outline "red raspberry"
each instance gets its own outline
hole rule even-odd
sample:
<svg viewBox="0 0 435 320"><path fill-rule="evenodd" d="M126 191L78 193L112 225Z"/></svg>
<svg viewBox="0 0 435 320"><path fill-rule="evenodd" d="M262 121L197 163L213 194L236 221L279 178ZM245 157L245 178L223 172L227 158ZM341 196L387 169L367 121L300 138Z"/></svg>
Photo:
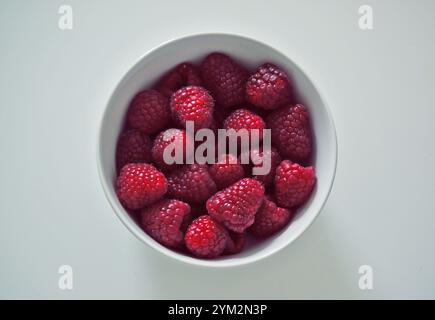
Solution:
<svg viewBox="0 0 435 320"><path fill-rule="evenodd" d="M286 73L273 64L266 63L260 66L253 75L250 76L246 85L246 97L247 101L260 108L266 109L268 110L277 108L290 102L292 87L289 79Z"/></svg>
<svg viewBox="0 0 435 320"><path fill-rule="evenodd" d="M198 86L202 86L202 81L199 72L195 66L190 63L181 63L173 69L167 73L159 83L156 89L163 94L169 97L177 90L185 86L191 86L189 85Z"/></svg>
<svg viewBox="0 0 435 320"><path fill-rule="evenodd" d="M168 195L187 202L200 203L204 202L217 191L216 185L208 171L207 165L197 164L183 166L179 169L172 172L168 175Z"/></svg>
<svg viewBox="0 0 435 320"><path fill-rule="evenodd" d="M313 167L304 167L296 163L293 163L288 160L283 160L276 170L275 183L275 195L278 205L289 208L297 206L305 202L311 194L316 180L315 171Z"/></svg>
<svg viewBox="0 0 435 320"><path fill-rule="evenodd" d="M246 109L238 109L230 114L224 121L224 129L228 130L231 129L238 131L242 129L246 129L250 133L252 129L258 129L259 137L261 141L263 137L263 130L265 127L265 123L261 117L253 112Z"/></svg>
<svg viewBox="0 0 435 320"><path fill-rule="evenodd" d="M202 77L207 87L212 93L218 104L225 108L228 108L243 103L245 99L245 87L248 76L246 70L225 54L219 53L212 53L206 57L201 66Z"/></svg>
<svg viewBox="0 0 435 320"><path fill-rule="evenodd" d="M136 163L132 164L128 164L123 167L117 180L117 193L118 197L125 207L129 209L139 209L156 201L162 197L167 192L167 182L165 176L152 165L143 163Z"/></svg>
<svg viewBox="0 0 435 320"><path fill-rule="evenodd" d="M145 90L135 96L130 105L127 116L129 123L132 127L140 130L145 133L150 134L157 133L169 124L171 117L168 100L167 98L157 91L153 90Z"/></svg>
<svg viewBox="0 0 435 320"><path fill-rule="evenodd" d="M170 145L175 145L175 151L171 153L174 157L177 151L182 157L184 164L191 155L193 148L193 142L191 137L187 135L185 130L172 128L166 130L162 132L155 138L151 152L152 158L158 167L165 171L173 169L183 164L175 164L177 163L170 164L166 163L164 159L164 152L166 148ZM169 148L167 152L171 151Z"/></svg>
<svg viewBox="0 0 435 320"><path fill-rule="evenodd" d="M214 100L207 90L201 87L193 86L187 86L189 87L184 87L176 91L172 96L170 104L173 118L178 125L185 127L187 121L193 121L196 129L207 128L211 125L213 116Z"/></svg>
<svg viewBox="0 0 435 320"><path fill-rule="evenodd" d="M307 108L300 104L295 104L297 105L283 107L269 115L266 121L268 126L271 130L271 138L273 142L278 148L282 156L287 157L294 161L303 161L308 159L312 150L312 141L311 130L309 120L309 114Z"/></svg>
<svg viewBox="0 0 435 320"><path fill-rule="evenodd" d="M185 243L189 251L193 253L196 256L203 258L213 258L221 255L226 247L229 238L227 231L217 222L208 215L203 215L193 221L188 228L185 235Z"/></svg>
<svg viewBox="0 0 435 320"><path fill-rule="evenodd" d="M232 231L241 233L243 231L254 223L255 214L259 208L263 199L264 193L264 188L261 183L256 180L249 178L244 178L225 189L217 193L207 200L206 207L209 214L215 219L220 222L226 227Z"/></svg>
<svg viewBox="0 0 435 320"><path fill-rule="evenodd" d="M229 231L229 237L226 248L225 247L224 254L230 255L240 253L243 249L246 241L245 240L245 233L237 233Z"/></svg>
<svg viewBox="0 0 435 320"><path fill-rule="evenodd" d="M262 205L256 215L254 224L249 229L255 236L260 237L266 237L271 235L285 227L289 222L293 216L293 212L287 209L278 207L273 201L265 197Z"/></svg>
<svg viewBox="0 0 435 320"><path fill-rule="evenodd" d="M244 177L244 171L243 167L238 159L234 156L229 154L224 154L226 155L221 155L216 163L210 166L209 171L218 188L221 189L225 188L239 180Z"/></svg>
<svg viewBox="0 0 435 320"><path fill-rule="evenodd" d="M116 162L117 170L120 171L125 164L132 163L151 162L151 155L152 142L150 138L145 134L139 131L134 129L130 129L122 133L119 137L117 145L116 154Z"/></svg>
<svg viewBox="0 0 435 320"><path fill-rule="evenodd" d="M172 199L164 199L156 203L155 203L141 211L141 218L142 226L147 233L158 242L163 245L169 247L181 247L184 239L184 234L190 221L190 212L191 208L188 204L178 200Z"/></svg>
<svg viewBox="0 0 435 320"><path fill-rule="evenodd" d="M256 179L263 183L265 187L269 186L273 181L275 176L275 172L277 167L280 163L282 161L281 157L276 149L272 147L266 154L264 151L254 150L251 151L251 156L255 160L253 167L263 167L263 161L270 159L270 170L268 174L262 175L254 175L255 179ZM261 161L259 164L255 164L256 160Z"/></svg>

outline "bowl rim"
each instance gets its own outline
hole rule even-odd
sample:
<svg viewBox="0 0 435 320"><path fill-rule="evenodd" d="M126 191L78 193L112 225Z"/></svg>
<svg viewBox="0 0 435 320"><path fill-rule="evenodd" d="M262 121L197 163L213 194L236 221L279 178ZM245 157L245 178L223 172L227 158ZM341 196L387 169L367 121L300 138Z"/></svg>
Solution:
<svg viewBox="0 0 435 320"><path fill-rule="evenodd" d="M118 218L131 233L139 240L165 256L179 262L200 267L224 268L241 266L257 262L271 256L289 245L298 239L313 223L317 218L324 207L330 195L336 175L338 158L338 145L336 129L332 116L332 113L322 93L319 89L316 83L299 64L277 49L263 42L244 35L228 33L197 33L174 38L164 42L159 45L154 47L143 54L133 62L121 78L116 82L106 103L99 124L97 139L96 158L99 177L105 196L113 210ZM328 125L331 130L333 143L331 153L333 166L332 167L332 175L327 186L327 191L319 206L317 211L307 225L286 241L269 250L265 250L253 256L244 257L239 260L213 260L201 259L182 254L165 247L158 243L150 237L145 237L145 233L140 228L127 214L126 210L119 205L112 197L109 190L109 182L103 171L102 164L102 149L103 127L108 115L108 107L111 105L116 93L125 80L134 73L143 59L165 46L197 37L229 37L238 38L245 41L249 41L262 46L278 54L283 56L294 64L305 77L309 80L319 96L326 112Z"/></svg>

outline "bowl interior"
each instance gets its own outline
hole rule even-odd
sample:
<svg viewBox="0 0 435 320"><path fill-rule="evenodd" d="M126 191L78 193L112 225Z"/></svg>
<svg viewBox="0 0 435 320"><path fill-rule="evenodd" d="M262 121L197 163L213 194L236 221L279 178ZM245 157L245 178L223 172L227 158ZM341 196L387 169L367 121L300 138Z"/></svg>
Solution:
<svg viewBox="0 0 435 320"><path fill-rule="evenodd" d="M118 216L131 232L144 242L165 254L182 261L205 266L230 266L243 264L255 261L275 252L294 240L308 227L318 214L327 198L335 175L336 157L336 139L334 126L327 107L314 85L301 69L287 57L274 49L257 41L240 36L219 34L205 34L175 40L161 46L142 57L129 71L120 82L113 93L106 108L100 130L98 162L102 184L107 197ZM160 245L147 235L133 220L119 202L116 196L115 189L116 172L114 159L117 139L123 125L126 111L130 101L137 92L153 85L161 75L179 63L185 61L199 62L209 53L215 51L225 52L252 70L264 62L271 62L283 68L291 77L299 94L299 101L309 107L314 134L315 152L311 163L316 167L317 179L317 184L309 201L301 208L291 224L285 230L266 240L256 243L251 243L242 253L232 256L226 256L212 260L197 259L175 252Z"/></svg>

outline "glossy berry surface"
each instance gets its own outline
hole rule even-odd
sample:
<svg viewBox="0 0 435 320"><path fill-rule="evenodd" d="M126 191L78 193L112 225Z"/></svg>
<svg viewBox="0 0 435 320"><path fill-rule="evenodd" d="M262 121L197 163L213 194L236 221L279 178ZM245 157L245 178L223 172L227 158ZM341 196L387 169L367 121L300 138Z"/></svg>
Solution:
<svg viewBox="0 0 435 320"><path fill-rule="evenodd" d="M300 205L306 201L310 195L316 182L315 170L312 166L304 167L296 163L293 163L288 160L283 160L276 170L275 181L275 196L278 205L290 208Z"/></svg>
<svg viewBox="0 0 435 320"><path fill-rule="evenodd" d="M129 209L140 209L147 205L151 204L161 198L167 192L167 181L163 173L159 172L152 164L138 163L131 164L128 164L123 167L118 177L116 184L117 194L122 204Z"/></svg>
<svg viewBox="0 0 435 320"><path fill-rule="evenodd" d="M185 237L186 246L191 253L197 257L208 258L216 257L222 254L227 245L228 239L228 233L222 226L208 215L203 215L193 221L188 228Z"/></svg>
<svg viewBox="0 0 435 320"><path fill-rule="evenodd" d="M262 202L264 194L264 188L262 184L256 180L249 178L244 178L235 183L212 196L207 202L206 205L207 210L210 215L230 230L241 233L242 232L254 223L255 215Z"/></svg>
<svg viewBox="0 0 435 320"><path fill-rule="evenodd" d="M129 108L127 116L129 124L131 127L139 130L147 134L153 134L158 132L164 128L170 123L171 117L169 106L169 102L167 98L157 91L153 90L146 90L137 94L132 101Z"/></svg>
<svg viewBox="0 0 435 320"><path fill-rule="evenodd" d="M267 63L260 66L253 75L250 76L247 82L246 89L246 97L247 101L260 108L270 110L275 109L286 104L290 103L292 88L289 78L286 73L276 66L269 63Z"/></svg>
<svg viewBox="0 0 435 320"><path fill-rule="evenodd" d="M173 199L164 199L147 207L141 211L141 221L143 229L153 238L158 242L164 246L177 248L181 247L184 241L184 234L191 219L190 210L191 210L189 204Z"/></svg>

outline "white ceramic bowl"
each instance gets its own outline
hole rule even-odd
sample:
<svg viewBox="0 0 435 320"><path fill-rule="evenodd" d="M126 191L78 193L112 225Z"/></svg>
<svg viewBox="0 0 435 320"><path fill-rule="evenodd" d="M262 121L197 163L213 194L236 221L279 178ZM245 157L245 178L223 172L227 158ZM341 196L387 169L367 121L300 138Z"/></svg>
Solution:
<svg viewBox="0 0 435 320"><path fill-rule="evenodd" d="M168 42L147 53L135 63L117 85L108 103L102 119L99 135L97 159L101 182L107 198L119 218L130 231L140 240L156 250L169 257L189 264L210 267L227 267L247 264L264 258L280 250L292 242L306 230L318 215L325 203L330 192L334 180L337 158L337 144L334 124L326 103L313 83L309 78L295 63L282 53L258 41L237 35L221 34L201 34L186 37ZM197 259L171 250L159 244L150 237L137 225L118 201L114 188L116 179L115 166L115 151L117 139L123 124L125 114L130 101L135 94L141 90L150 87L156 79L170 68L184 61L200 61L209 53L215 51L225 52L253 69L265 62L271 62L283 68L293 79L301 102L309 108L315 137L315 153L313 160L317 175L317 184L310 199L298 212L292 223L283 231L259 243L250 243L240 254L225 256L211 260Z"/></svg>

